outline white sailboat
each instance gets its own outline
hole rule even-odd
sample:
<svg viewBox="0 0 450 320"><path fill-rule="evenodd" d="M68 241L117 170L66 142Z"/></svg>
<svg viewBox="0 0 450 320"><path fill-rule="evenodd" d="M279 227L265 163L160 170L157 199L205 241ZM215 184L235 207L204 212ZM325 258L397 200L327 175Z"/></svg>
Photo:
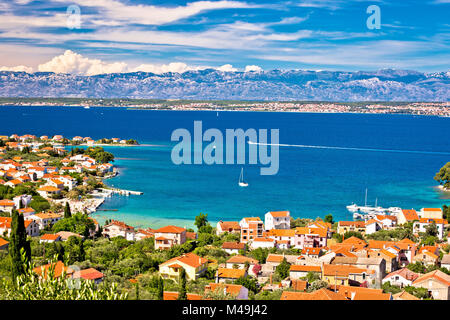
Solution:
<svg viewBox="0 0 450 320"><path fill-rule="evenodd" d="M249 184L244 181L243 173L243 169L242 167L240 177L239 179L239 183L238 183L240 187L247 187L248 185Z"/></svg>

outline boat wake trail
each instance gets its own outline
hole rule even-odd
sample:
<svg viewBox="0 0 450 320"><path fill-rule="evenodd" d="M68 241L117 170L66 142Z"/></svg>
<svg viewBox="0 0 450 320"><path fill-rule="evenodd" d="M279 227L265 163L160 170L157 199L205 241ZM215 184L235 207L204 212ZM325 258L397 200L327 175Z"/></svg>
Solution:
<svg viewBox="0 0 450 320"><path fill-rule="evenodd" d="M323 149L343 150L360 151L383 152L404 153L427 154L446 155L450 155L450 152L437 152L431 151L409 150L405 150L385 149L363 148L347 147L329 146L307 145L285 144L277 144L261 143L250 141L248 141L248 144L257 145L287 147L304 148Z"/></svg>

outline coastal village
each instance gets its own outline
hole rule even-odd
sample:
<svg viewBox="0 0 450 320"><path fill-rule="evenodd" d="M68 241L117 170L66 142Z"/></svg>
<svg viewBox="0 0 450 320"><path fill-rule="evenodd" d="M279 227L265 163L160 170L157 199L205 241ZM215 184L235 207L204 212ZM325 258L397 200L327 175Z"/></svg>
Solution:
<svg viewBox="0 0 450 320"><path fill-rule="evenodd" d="M238 221L221 221L211 224L206 214L200 213L195 219L196 230L170 225L158 229L133 227L121 221L107 220L103 226L90 216L112 192L128 192L109 188L102 181L117 174L113 164L114 156L98 145L104 144L133 145L137 141L114 138L95 141L88 137L75 137L68 139L60 135L39 137L28 135L0 136L0 274L5 280L9 278L9 247L17 230L17 221L22 221L28 240L33 273L39 278L54 277L80 278L100 288L116 283L118 292L125 293L128 299L197 300L450 300L450 249L449 226L450 208L400 209L391 214L376 214L365 220L335 221L330 213L316 219L293 218L289 211L270 211L259 217L243 217ZM87 149L75 147L83 144Z"/></svg>

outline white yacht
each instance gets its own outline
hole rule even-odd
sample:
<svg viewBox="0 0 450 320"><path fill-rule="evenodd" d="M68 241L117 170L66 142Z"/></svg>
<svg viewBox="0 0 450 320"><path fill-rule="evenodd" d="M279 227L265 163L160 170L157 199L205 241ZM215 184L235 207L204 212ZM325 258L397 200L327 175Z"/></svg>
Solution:
<svg viewBox="0 0 450 320"><path fill-rule="evenodd" d="M239 183L238 183L240 187L247 187L248 185L249 184L244 181L243 171L243 168L242 167L240 176L239 181Z"/></svg>

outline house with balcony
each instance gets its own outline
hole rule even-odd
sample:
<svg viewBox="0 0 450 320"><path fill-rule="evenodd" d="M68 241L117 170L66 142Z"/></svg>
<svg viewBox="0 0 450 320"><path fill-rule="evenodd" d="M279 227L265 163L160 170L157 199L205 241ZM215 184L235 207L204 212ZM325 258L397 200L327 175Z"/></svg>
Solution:
<svg viewBox="0 0 450 320"><path fill-rule="evenodd" d="M346 233L351 231L356 232L360 232L361 234L365 234L366 230L366 223L363 221L339 221L338 224L337 232L342 235Z"/></svg>
<svg viewBox="0 0 450 320"><path fill-rule="evenodd" d="M288 211L270 211L265 214L265 228L266 230L277 229L290 229L290 212Z"/></svg>
<svg viewBox="0 0 450 320"><path fill-rule="evenodd" d="M328 230L323 228L301 227L296 227L295 232L294 242L293 246L298 249L302 249L306 247L323 247L327 246L327 242Z"/></svg>
<svg viewBox="0 0 450 320"><path fill-rule="evenodd" d="M189 280L196 280L206 272L208 263L208 259L199 256L191 252L171 259L164 262L159 265L159 272L163 278L178 281L181 269L183 268L186 273L186 278Z"/></svg>
<svg viewBox="0 0 450 320"><path fill-rule="evenodd" d="M263 236L264 228L264 224L260 218L258 217L247 217L242 219L239 223L239 224L241 228L241 243L246 243L256 238L262 238Z"/></svg>
<svg viewBox="0 0 450 320"><path fill-rule="evenodd" d="M420 218L420 220L419 221L415 221L413 225L413 229L415 233L424 232L426 232L427 227L428 227L433 224L435 224L438 232L437 236L441 241L444 237L445 226L448 224L448 221L444 219L430 218Z"/></svg>
<svg viewBox="0 0 450 320"><path fill-rule="evenodd" d="M64 217L60 214L55 213L51 212L46 212L48 213L39 213L25 217L25 221L30 221L32 220L36 222L39 227L40 231L41 230L45 229L45 227L54 225L55 223L63 218Z"/></svg>
<svg viewBox="0 0 450 320"><path fill-rule="evenodd" d="M241 230L241 228L238 221L222 221L222 220L218 222L216 226L216 235L219 236L225 232L232 233L240 234Z"/></svg>
<svg viewBox="0 0 450 320"><path fill-rule="evenodd" d="M107 237L109 238L113 238L119 236L121 236L127 240L132 241L136 240L135 239L135 231L134 227L128 225L123 222L114 220L113 219L110 223L104 226L102 234Z"/></svg>
<svg viewBox="0 0 450 320"><path fill-rule="evenodd" d="M172 246L177 245L184 244L186 241L186 230L185 228L169 225L156 230L154 230L155 246L155 250L169 250Z"/></svg>

